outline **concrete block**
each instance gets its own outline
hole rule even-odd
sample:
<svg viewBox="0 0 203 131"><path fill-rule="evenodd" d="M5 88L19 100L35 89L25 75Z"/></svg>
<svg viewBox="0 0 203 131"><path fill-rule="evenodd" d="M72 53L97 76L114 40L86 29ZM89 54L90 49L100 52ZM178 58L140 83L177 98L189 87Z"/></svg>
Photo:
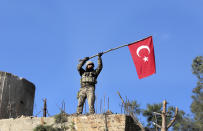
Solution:
<svg viewBox="0 0 203 131"><path fill-rule="evenodd" d="M22 115L27 116L32 116L33 114L33 110L35 91L35 85L27 80L23 78L21 78L10 73L4 72L0 72L0 119L11 118L15 118Z"/></svg>

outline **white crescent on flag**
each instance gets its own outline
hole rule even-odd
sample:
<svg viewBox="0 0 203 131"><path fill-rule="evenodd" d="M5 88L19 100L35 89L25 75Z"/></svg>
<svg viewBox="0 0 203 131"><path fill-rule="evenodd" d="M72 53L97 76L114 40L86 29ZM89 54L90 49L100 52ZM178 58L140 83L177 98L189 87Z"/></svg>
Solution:
<svg viewBox="0 0 203 131"><path fill-rule="evenodd" d="M141 51L139 50L146 49L147 49L150 55L150 51L149 46L143 45L137 48L137 54L140 58L139 52Z"/></svg>

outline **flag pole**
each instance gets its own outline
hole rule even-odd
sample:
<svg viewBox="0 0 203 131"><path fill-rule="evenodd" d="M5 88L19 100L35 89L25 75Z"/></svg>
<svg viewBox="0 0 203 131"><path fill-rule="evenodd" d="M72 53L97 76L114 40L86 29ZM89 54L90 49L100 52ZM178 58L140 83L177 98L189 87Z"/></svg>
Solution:
<svg viewBox="0 0 203 131"><path fill-rule="evenodd" d="M104 54L114 50L116 50L123 47L128 46L130 44L126 44L115 48L110 49L104 52L101 52ZM99 55L97 53L96 55L89 57L89 59L93 58Z"/></svg>
<svg viewBox="0 0 203 131"><path fill-rule="evenodd" d="M121 46L114 48L108 50L101 53L105 54L111 51L116 50L123 47L131 45L135 43L146 39L150 37L152 36L150 36L141 40L136 41L129 44L125 44ZM97 54L95 55L94 55L88 58L91 59L95 57L99 55Z"/></svg>

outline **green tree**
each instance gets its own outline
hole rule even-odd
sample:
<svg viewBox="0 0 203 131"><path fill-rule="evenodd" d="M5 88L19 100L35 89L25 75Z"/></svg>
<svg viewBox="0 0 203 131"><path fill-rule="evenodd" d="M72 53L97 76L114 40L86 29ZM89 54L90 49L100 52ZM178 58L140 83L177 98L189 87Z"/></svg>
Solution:
<svg viewBox="0 0 203 131"><path fill-rule="evenodd" d="M193 89L193 93L192 97L193 101L191 105L191 110L194 115L194 125L195 125L197 129L202 131L203 129L203 56L200 56L196 57L193 61L192 66L193 74L196 75L198 79L197 86Z"/></svg>
<svg viewBox="0 0 203 131"><path fill-rule="evenodd" d="M149 104L147 105L147 109L143 110L143 117L144 115L147 119L147 127L150 131L161 130L155 126L154 123L156 123L161 126L162 124L162 120L161 115L158 114L161 114L162 110L162 103L158 103L160 104ZM182 125L187 122L184 120L186 120L186 119L184 111L180 110L179 109L177 116L176 115L176 120L174 124L173 123L172 127L174 131L178 131L182 129L184 128L182 127L186 127ZM170 106L166 109L168 110L167 112L166 123L169 123L171 121L175 114L175 108L174 106Z"/></svg>
<svg viewBox="0 0 203 131"><path fill-rule="evenodd" d="M153 112L161 113L162 105L162 103L158 103L160 104L147 104L147 109L144 109L143 112L143 116L147 118L147 123L148 121L147 126L150 130L156 129L155 128L155 127L153 123L154 122L155 122L160 125L161 125L161 121L162 121L160 116L155 117L154 113Z"/></svg>
<svg viewBox="0 0 203 131"><path fill-rule="evenodd" d="M125 105L125 111L127 107L129 111L134 113L135 114L140 115L141 111L140 104L138 104L136 100L131 100L133 101L126 100Z"/></svg>
<svg viewBox="0 0 203 131"><path fill-rule="evenodd" d="M177 113L175 124L174 122L172 129L173 127L173 131L195 131L195 129L193 125L193 123L191 119L184 111L180 110L179 109L178 115ZM171 106L168 108L169 115L170 117L174 115L175 109L175 107Z"/></svg>
<svg viewBox="0 0 203 131"><path fill-rule="evenodd" d="M203 129L203 56L198 56L193 60L192 67L193 74L196 75L197 79L198 79L197 84L197 85L193 90L193 95L191 96L193 100L192 104L191 105L191 111L194 115L194 119L190 118L192 117L187 116L184 114L182 118L176 122L176 125L174 125L174 131L202 131Z"/></svg>

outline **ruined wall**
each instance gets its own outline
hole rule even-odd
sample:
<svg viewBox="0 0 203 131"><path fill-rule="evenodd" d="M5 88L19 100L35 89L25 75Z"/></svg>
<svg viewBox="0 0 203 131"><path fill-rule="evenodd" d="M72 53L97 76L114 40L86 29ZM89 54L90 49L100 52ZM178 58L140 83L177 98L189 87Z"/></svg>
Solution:
<svg viewBox="0 0 203 131"><path fill-rule="evenodd" d="M136 129L137 127L131 120L133 119L129 116L127 116L122 114L118 114L106 115L106 119L105 120L105 115L101 114L97 114L95 115L84 115L74 116L76 115L67 116L68 120L65 124L69 129L66 131L105 131L105 130L107 126L108 131L139 131ZM27 117L20 117L22 118L14 119L4 119L0 120L0 131L33 131L34 128L44 122L48 125L54 124L54 118L52 117L47 118ZM59 126L61 125L57 125L55 126Z"/></svg>
<svg viewBox="0 0 203 131"><path fill-rule="evenodd" d="M0 119L5 118L14 118L18 116L24 115L27 116L32 116L33 114L33 109L35 90L35 85L23 78L19 78L19 77L6 72L0 72Z"/></svg>

